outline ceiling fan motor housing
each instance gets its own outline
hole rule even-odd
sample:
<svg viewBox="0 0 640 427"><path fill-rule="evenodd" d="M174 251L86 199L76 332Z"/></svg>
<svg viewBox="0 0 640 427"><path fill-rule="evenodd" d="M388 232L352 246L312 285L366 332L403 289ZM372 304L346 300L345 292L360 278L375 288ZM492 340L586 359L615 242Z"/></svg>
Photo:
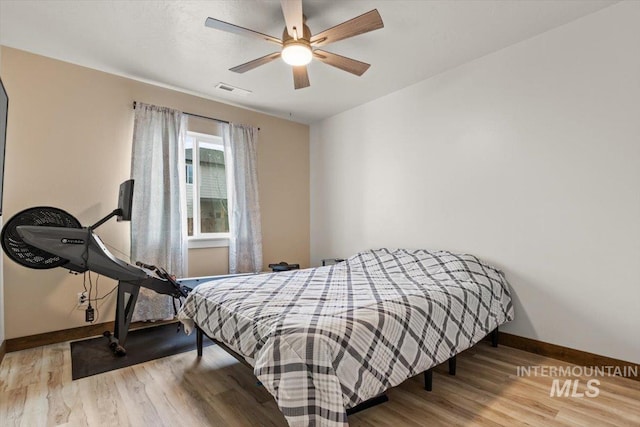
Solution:
<svg viewBox="0 0 640 427"><path fill-rule="evenodd" d="M294 66L303 66L311 62L313 55L310 44L311 33L307 25L303 24L302 36L298 36L298 30L294 29L294 38L289 34L286 26L283 32L283 46L281 56L285 63Z"/></svg>
<svg viewBox="0 0 640 427"><path fill-rule="evenodd" d="M306 24L306 16L303 16L303 30L301 35L300 32L297 33L298 41L305 41L308 46L312 35L309 28ZM296 41L294 37L288 33L287 27L285 26L282 37L283 46L286 46L288 42Z"/></svg>

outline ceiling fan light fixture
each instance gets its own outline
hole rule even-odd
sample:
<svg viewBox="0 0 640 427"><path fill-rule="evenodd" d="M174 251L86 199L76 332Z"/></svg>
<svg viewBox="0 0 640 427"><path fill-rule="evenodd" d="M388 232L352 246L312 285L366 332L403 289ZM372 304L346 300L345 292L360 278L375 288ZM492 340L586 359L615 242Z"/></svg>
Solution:
<svg viewBox="0 0 640 427"><path fill-rule="evenodd" d="M285 45L281 52L281 56L284 62L290 65L295 66L301 66L309 64L311 62L313 55L310 47L308 44L301 41L291 41Z"/></svg>

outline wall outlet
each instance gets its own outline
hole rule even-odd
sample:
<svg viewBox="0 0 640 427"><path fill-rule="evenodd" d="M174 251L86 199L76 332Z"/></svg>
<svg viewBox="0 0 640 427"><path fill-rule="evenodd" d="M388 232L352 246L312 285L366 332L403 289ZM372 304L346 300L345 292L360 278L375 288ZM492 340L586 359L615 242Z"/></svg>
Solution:
<svg viewBox="0 0 640 427"><path fill-rule="evenodd" d="M87 307L88 305L88 299L87 292L85 291L77 294L77 307Z"/></svg>

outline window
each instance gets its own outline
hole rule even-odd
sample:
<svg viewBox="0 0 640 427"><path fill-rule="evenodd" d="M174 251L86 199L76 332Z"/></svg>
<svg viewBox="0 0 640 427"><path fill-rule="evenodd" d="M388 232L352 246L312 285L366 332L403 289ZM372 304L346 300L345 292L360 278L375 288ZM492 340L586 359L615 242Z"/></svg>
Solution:
<svg viewBox="0 0 640 427"><path fill-rule="evenodd" d="M191 161L192 160L187 160L186 169L186 183L189 184L193 184L193 165Z"/></svg>
<svg viewBox="0 0 640 427"><path fill-rule="evenodd" d="M191 132L188 132L185 145L187 217L187 233L191 240L202 239L217 239L229 237L229 222L226 173L224 151L221 137Z"/></svg>

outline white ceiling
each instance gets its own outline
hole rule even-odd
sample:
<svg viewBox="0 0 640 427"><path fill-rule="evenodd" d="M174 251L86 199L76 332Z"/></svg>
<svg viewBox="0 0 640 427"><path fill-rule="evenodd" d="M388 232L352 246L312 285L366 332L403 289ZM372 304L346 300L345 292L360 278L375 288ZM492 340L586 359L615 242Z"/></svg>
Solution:
<svg viewBox="0 0 640 427"><path fill-rule="evenodd" d="M308 25L314 34L375 8L379 10L385 25L382 29L326 46L326 50L373 64L361 78L315 61L308 65L311 87L294 91L291 67L278 60L243 74L227 71L232 67L277 50L277 46L267 42L206 28L203 23L209 16L280 38L285 27L279 0L178 1L172 0L0 0L0 44L96 69L173 88L224 102L243 106L300 122L309 123L336 114L561 25L615 3L610 0L497 0L387 1L305 0L303 6ZM214 88L219 81L252 91L246 98L228 94Z"/></svg>

